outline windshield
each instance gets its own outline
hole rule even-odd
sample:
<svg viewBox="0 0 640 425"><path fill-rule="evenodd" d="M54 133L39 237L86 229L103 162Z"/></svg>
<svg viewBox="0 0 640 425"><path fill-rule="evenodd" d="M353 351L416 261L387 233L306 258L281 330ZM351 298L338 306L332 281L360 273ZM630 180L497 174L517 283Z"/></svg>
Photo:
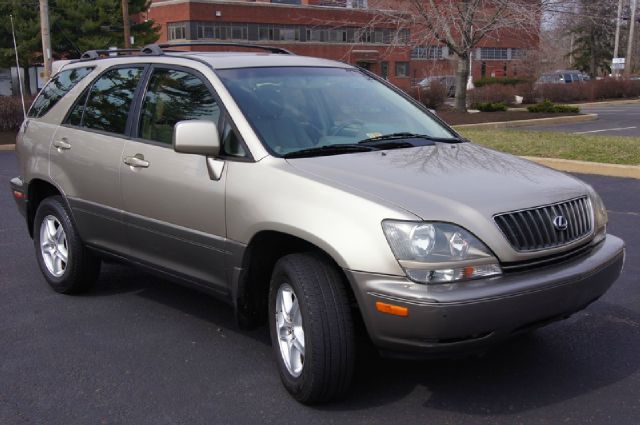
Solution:
<svg viewBox="0 0 640 425"><path fill-rule="evenodd" d="M457 140L456 136L418 107L385 85L355 69L304 67L269 67L265 68L246 68L217 70L218 74L269 151L278 156L284 156L301 150L333 146L355 144L363 140L390 134L403 133L426 135L436 139Z"/></svg>

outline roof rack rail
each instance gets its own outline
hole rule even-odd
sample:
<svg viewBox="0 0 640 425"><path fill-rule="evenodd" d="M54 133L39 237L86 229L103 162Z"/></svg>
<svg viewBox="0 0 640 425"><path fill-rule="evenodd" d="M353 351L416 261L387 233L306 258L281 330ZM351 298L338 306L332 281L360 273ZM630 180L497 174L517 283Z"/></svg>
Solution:
<svg viewBox="0 0 640 425"><path fill-rule="evenodd" d="M223 42L214 42L202 41L204 42L195 41L193 42L185 42L171 43L153 44L143 47L143 51L149 49L164 49L176 47L210 46L219 47L232 47L260 49L268 51L272 53L280 54L295 55L290 51L280 47L262 45L245 43Z"/></svg>
<svg viewBox="0 0 640 425"><path fill-rule="evenodd" d="M85 52L81 55L80 60L91 60L98 59L106 55L108 56L113 54L120 55L126 53L139 53L140 49L130 48L128 49L106 49L90 50Z"/></svg>
<svg viewBox="0 0 640 425"><path fill-rule="evenodd" d="M162 55L166 52L179 53L188 51L178 50L174 50L171 48L178 47L209 46L249 48L266 50L272 53L280 54L295 55L288 50L279 47L240 43L226 42L182 42L180 43L173 43L151 44L147 45L140 49L134 48L103 49L89 50L83 53L79 60L86 61L99 59L113 55L117 56L126 55L148 55L157 56Z"/></svg>

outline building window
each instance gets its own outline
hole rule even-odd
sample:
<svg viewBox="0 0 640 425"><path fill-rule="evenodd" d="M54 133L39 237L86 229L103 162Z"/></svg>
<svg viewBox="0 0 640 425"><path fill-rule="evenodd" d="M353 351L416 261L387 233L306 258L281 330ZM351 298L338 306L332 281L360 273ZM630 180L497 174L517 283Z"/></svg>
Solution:
<svg viewBox="0 0 640 425"><path fill-rule="evenodd" d="M300 41L300 27L293 25L283 25L261 24L258 30L260 40L269 41Z"/></svg>
<svg viewBox="0 0 640 425"><path fill-rule="evenodd" d="M306 36L307 34L306 40L308 41L319 42L326 41L327 37L326 32L327 34L327 30L314 28L307 28L306 31Z"/></svg>
<svg viewBox="0 0 640 425"><path fill-rule="evenodd" d="M369 29L360 29L355 33L354 38L354 42L359 43L371 43L372 41L372 31Z"/></svg>
<svg viewBox="0 0 640 425"><path fill-rule="evenodd" d="M411 59L443 59L443 50L442 46L427 46L423 47L416 47L411 50Z"/></svg>
<svg viewBox="0 0 640 425"><path fill-rule="evenodd" d="M396 77L409 77L409 62L396 62L395 65L395 73Z"/></svg>
<svg viewBox="0 0 640 425"><path fill-rule="evenodd" d="M381 77L386 80L388 80L388 67L389 63L387 61L383 61L382 63L381 61Z"/></svg>
<svg viewBox="0 0 640 425"><path fill-rule="evenodd" d="M487 47L485 48L481 48L481 59L486 60L508 60L508 48Z"/></svg>
<svg viewBox="0 0 640 425"><path fill-rule="evenodd" d="M351 0L351 4L350 7L355 8L363 9L367 9L368 7L368 0ZM347 7L349 7L349 2L347 2Z"/></svg>
<svg viewBox="0 0 640 425"><path fill-rule="evenodd" d="M522 48L512 48L511 51L511 59L521 59L525 57L527 53L527 50Z"/></svg>
<svg viewBox="0 0 640 425"><path fill-rule="evenodd" d="M182 22L180 23L168 23L168 40L182 40L187 39L187 32L186 28L188 23Z"/></svg>
<svg viewBox="0 0 640 425"><path fill-rule="evenodd" d="M323 43L386 44L396 44L401 43L406 44L409 40L409 32L405 30L398 31L385 28L327 27L323 26L291 25L263 24L224 22L194 22L194 32L192 37L204 40L222 40L249 41L249 33L252 41L268 41L302 42ZM187 22L168 24L168 40L174 40L190 39Z"/></svg>
<svg viewBox="0 0 640 425"><path fill-rule="evenodd" d="M201 39L235 40L246 41L248 40L248 24L228 23L201 23L203 22L197 24L198 32L198 38Z"/></svg>

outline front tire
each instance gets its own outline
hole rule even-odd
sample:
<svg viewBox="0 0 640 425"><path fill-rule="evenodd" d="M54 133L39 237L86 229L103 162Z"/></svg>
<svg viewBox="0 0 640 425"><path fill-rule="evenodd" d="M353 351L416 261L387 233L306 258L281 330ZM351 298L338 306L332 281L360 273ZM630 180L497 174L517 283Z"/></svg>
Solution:
<svg viewBox="0 0 640 425"><path fill-rule="evenodd" d="M101 261L85 247L80 239L70 214L61 196L53 196L43 200L38 207L34 221L34 245L39 266L45 278L51 287L57 292L67 294L78 293L88 290L95 282L99 274Z"/></svg>
<svg viewBox="0 0 640 425"><path fill-rule="evenodd" d="M315 254L288 254L276 263L271 280L269 298L269 319L271 339L282 382L291 395L300 402L307 403L325 402L343 396L349 388L353 374L355 355L353 326L348 298L341 273L325 258Z"/></svg>

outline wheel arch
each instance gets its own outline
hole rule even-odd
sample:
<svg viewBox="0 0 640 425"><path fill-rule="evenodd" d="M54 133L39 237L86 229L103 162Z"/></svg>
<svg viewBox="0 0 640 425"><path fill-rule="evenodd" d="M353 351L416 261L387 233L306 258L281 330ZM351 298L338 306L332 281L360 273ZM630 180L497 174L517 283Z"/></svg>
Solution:
<svg viewBox="0 0 640 425"><path fill-rule="evenodd" d="M39 178L33 178L28 185L26 218L29 234L33 239L34 223L35 215L39 205L45 199L52 196L61 196L66 204L69 211L71 211L67 200L64 196L62 191L56 186L50 182Z"/></svg>
<svg viewBox="0 0 640 425"><path fill-rule="evenodd" d="M244 328L252 328L258 326L266 321L268 308L268 294L270 281L274 266L279 259L288 254L306 252L312 252L323 257L338 270L353 306L357 305L353 290L342 268L339 264L339 259L334 258L326 249L306 239L285 232L273 230L264 230L257 233L252 237L243 254L239 276L234 280L233 301L239 325Z"/></svg>

